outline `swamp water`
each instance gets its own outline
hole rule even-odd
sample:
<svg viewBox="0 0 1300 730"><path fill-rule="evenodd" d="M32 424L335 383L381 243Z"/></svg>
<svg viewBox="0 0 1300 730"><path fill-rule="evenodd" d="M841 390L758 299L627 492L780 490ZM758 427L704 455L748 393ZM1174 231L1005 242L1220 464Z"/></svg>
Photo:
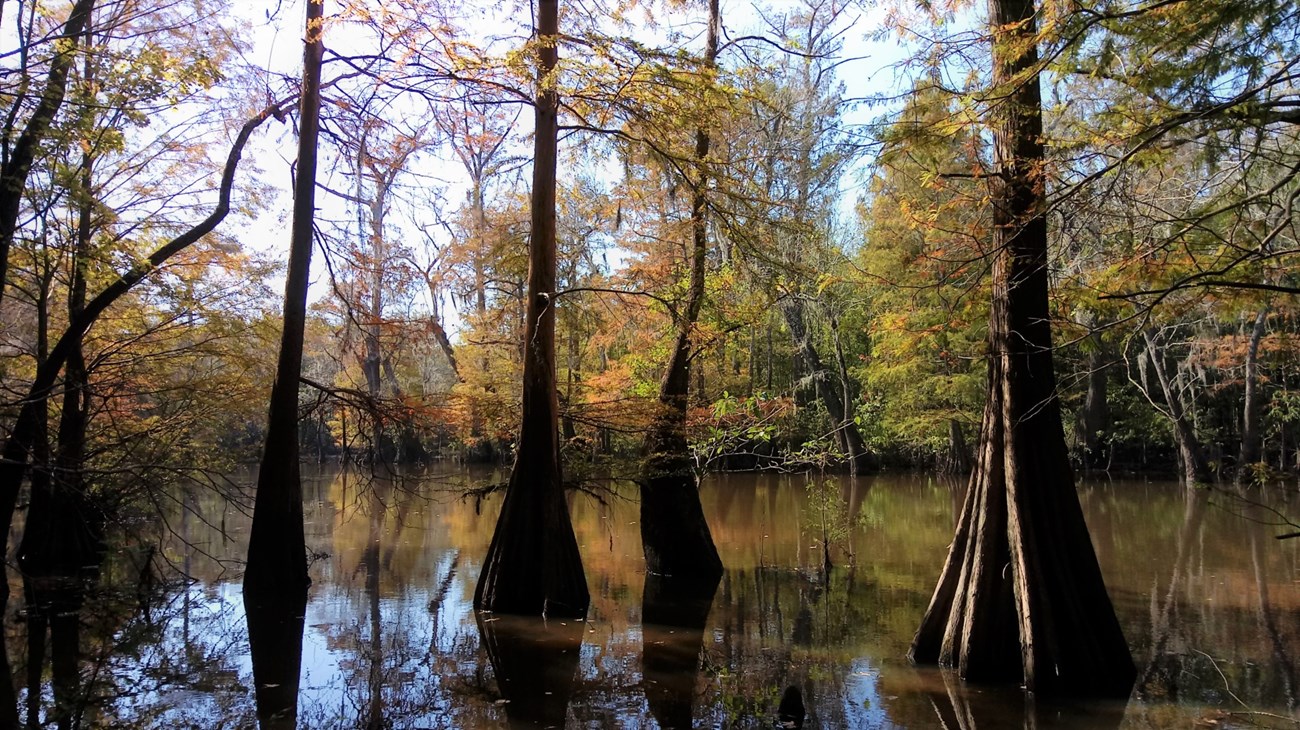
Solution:
<svg viewBox="0 0 1300 730"><path fill-rule="evenodd" d="M470 606L479 565L491 537L501 497L460 499L465 487L503 479L505 475L435 470L382 482L339 471L306 478L307 533L314 560L298 672L298 728L658 727L774 727L783 689L800 688L810 728L1083 728L1296 727L1300 636L1300 540L1277 540L1276 514L1218 493L1189 498L1176 484L1114 482L1085 484L1079 492L1107 582L1140 672L1129 702L1057 704L1027 699L1020 690L968 686L935 669L911 667L904 656L943 563L965 485L920 476L842 477L810 492L802 475L723 475L707 479L701 498L727 571L711 601L660 600L660 587L645 582L633 489L598 500L575 493L570 506L593 600L586 621L567 622L475 615ZM104 567L102 583L127 589L86 595L82 610L55 612L51 642L29 641L21 592L11 599L5 634L13 694L0 685L0 701L16 702L20 719L66 726L240 728L259 724L238 572L249 520L236 506L205 491L163 505L162 548L155 556L138 547L116 553ZM194 579L137 591L140 564L165 561ZM267 651L270 671L293 672L293 640ZM291 679L264 687L264 698L291 687ZM825 540L834 568L823 572Z"/></svg>

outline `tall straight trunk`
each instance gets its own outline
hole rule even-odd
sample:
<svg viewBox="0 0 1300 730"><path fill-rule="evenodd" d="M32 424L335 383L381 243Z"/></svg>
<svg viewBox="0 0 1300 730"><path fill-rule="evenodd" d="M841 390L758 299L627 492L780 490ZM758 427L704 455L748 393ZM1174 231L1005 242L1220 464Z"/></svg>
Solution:
<svg viewBox="0 0 1300 730"><path fill-rule="evenodd" d="M1175 377L1170 374L1166 365L1163 348L1159 344L1155 335L1149 330L1144 330L1143 335L1150 367L1155 373L1167 409L1165 413L1172 423L1184 482L1189 488L1198 483L1206 483L1212 480L1212 474L1195 429L1185 410Z"/></svg>
<svg viewBox="0 0 1300 730"><path fill-rule="evenodd" d="M384 222L386 206L387 185L385 179L378 179L373 196L368 203L370 218L370 228L368 239L371 256L370 286L363 335L364 343L363 372L367 385L367 392L375 406L372 413L371 434L371 465L376 466L390 461L394 455L384 446L385 426L382 410L378 405L382 387L381 364L383 360L381 341L383 302L384 238ZM357 166L359 180L363 175L364 161L359 158ZM361 154L365 154L363 145Z"/></svg>
<svg viewBox="0 0 1300 730"><path fill-rule="evenodd" d="M754 397L757 378L757 330L756 326L751 324L749 331L748 364L747 397Z"/></svg>
<svg viewBox="0 0 1300 730"><path fill-rule="evenodd" d="M1045 694L1128 695L1136 671L1104 584L1073 483L1056 392L1048 302L1047 232L1042 183L1044 156L1034 6L1032 0L989 0L989 12L993 38L993 83L1002 92L994 111L995 173L990 178L996 257L991 310L989 388L977 464L947 562L910 653L914 661L952 666L967 680L1021 682L1031 691Z"/></svg>
<svg viewBox="0 0 1300 730"><path fill-rule="evenodd" d="M480 610L559 617L584 617L590 601L581 559L564 495L559 452L558 420L559 414L555 352L557 111L559 98L555 85L555 70L558 59L558 0L538 0L536 35L539 62L535 106L536 129L531 204L531 227L524 335L524 364L522 388L522 419L515 462L493 536L476 588L473 606Z"/></svg>
<svg viewBox="0 0 1300 730"><path fill-rule="evenodd" d="M60 33L52 42L54 53L41 96L30 118L0 168L0 304L7 281L9 252L16 232L19 213L29 174L36 155L66 97L68 78L76 54L77 38L82 35L94 6L94 0L76 0Z"/></svg>
<svg viewBox="0 0 1300 730"><path fill-rule="evenodd" d="M970 455L960 421L955 418L950 418L948 424L948 444L947 451L942 458L940 466L940 471L947 474L958 475L968 474L971 470Z"/></svg>
<svg viewBox="0 0 1300 730"><path fill-rule="evenodd" d="M846 452L849 456L850 475L856 476L868 455L867 449L854 420L854 414L852 384L849 377L847 363L840 337L838 318L832 313L829 320L835 354L835 360L843 410L839 424Z"/></svg>
<svg viewBox="0 0 1300 730"><path fill-rule="evenodd" d="M685 302L676 315L676 339L660 384L658 410L644 441L644 473L640 483L640 526L647 572L683 579L716 582L724 570L702 509L686 433L686 427L692 358L701 369L698 351L693 359L691 336L705 296L705 268L708 249L707 184L707 159L710 148L709 130L702 128L696 131L695 160L698 174L693 184L691 218L692 240L690 263L690 282ZM705 60L710 68L716 64L720 18L719 0L711 0Z"/></svg>
<svg viewBox="0 0 1300 730"><path fill-rule="evenodd" d="M1250 483L1254 481L1256 473L1251 466L1262 460L1261 451L1260 415L1261 406L1259 394L1258 353L1270 308L1266 306L1257 313L1248 344L1245 363L1242 427L1242 434L1236 476L1238 483Z"/></svg>
<svg viewBox="0 0 1300 730"><path fill-rule="evenodd" d="M257 594L259 600L269 592L291 593L305 591L310 582L307 571L298 439L298 396L301 371L311 253L313 243L321 69L323 58L323 0L307 0L304 45L304 64L299 126L299 138L290 250L283 305L283 325L276 375L270 401L266 440L260 465L244 582L245 598Z"/></svg>

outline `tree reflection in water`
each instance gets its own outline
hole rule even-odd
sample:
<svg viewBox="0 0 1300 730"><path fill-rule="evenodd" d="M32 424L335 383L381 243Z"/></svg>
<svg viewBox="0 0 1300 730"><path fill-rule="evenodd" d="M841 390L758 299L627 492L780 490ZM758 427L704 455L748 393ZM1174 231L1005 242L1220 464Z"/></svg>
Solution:
<svg viewBox="0 0 1300 730"><path fill-rule="evenodd" d="M491 663L500 697L496 702L503 704L510 728L564 728L579 661L584 622L571 619L559 620L479 612L476 616L482 644Z"/></svg>
<svg viewBox="0 0 1300 730"><path fill-rule="evenodd" d="M642 679L649 709L659 726L667 730L693 727L693 710L704 638L704 631L719 581L693 582L647 573L644 581L642 611Z"/></svg>
<svg viewBox="0 0 1300 730"><path fill-rule="evenodd" d="M783 691L797 687L806 710L806 727L931 728L1084 728L1113 726L1113 705L1029 706L1022 692L953 684L907 665L904 656L951 536L953 491L928 480L873 479L836 491L853 523L850 538L857 560L823 573L817 539L800 515L808 507L800 479L735 474L702 486L703 503L728 570L715 590L686 591L645 576L634 503L613 498L603 505L578 494L570 507L591 580L592 609L583 623L475 615L469 604L494 517L491 498L479 510L457 498L474 474L442 490L430 481L387 484L330 474L305 486L315 581L308 602L245 610L228 559L242 556L246 527L237 508L203 491L177 503L157 536L141 532L108 558L98 584L85 584L84 598L27 597L20 609L29 622L7 622L17 698L5 702L11 720L93 727L239 728L293 724L300 728L537 726L773 728ZM1217 506L1185 501L1179 485L1123 484L1082 488L1083 506L1137 658L1159 657L1143 693L1127 707L1126 726L1154 729L1186 728L1245 708L1284 715L1295 702L1294 657L1300 656L1300 629L1286 618L1300 609L1298 541L1277 542L1270 531ZM160 574L148 601L138 599L140 554L153 544L159 568L169 563L180 571Z"/></svg>
<svg viewBox="0 0 1300 730"><path fill-rule="evenodd" d="M307 593L292 591L287 594L263 594L245 592L245 608L259 726L264 730L291 730L296 727L305 611Z"/></svg>
<svg viewBox="0 0 1300 730"><path fill-rule="evenodd" d="M968 685L950 671L936 670L929 673L932 678L937 674L943 687L933 687L928 692L938 726L946 730L993 730L1017 728L1029 730L1118 730L1124 718L1126 703L1118 701L1079 703L1062 703L1037 700L1015 687L982 687Z"/></svg>

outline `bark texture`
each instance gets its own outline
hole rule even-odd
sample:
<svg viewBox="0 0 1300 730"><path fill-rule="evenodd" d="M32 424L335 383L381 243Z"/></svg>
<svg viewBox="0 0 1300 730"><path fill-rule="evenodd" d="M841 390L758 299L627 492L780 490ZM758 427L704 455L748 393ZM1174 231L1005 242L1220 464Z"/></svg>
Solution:
<svg viewBox="0 0 1300 730"><path fill-rule="evenodd" d="M590 600L582 563L564 495L559 450L559 412L555 358L556 212L557 95L553 76L558 57L558 0L539 0L536 27L539 43L538 88L535 105L536 123L525 325L522 418L515 462L493 536L476 588L473 606L479 610L558 617L584 617Z"/></svg>
<svg viewBox="0 0 1300 730"><path fill-rule="evenodd" d="M311 254L313 245L316 175L320 109L320 83L323 54L323 0L308 0L305 26L303 83L300 105L299 138L290 251L283 306L283 324L276 375L271 396L266 439L260 466L244 583L245 594L273 591L303 592L308 585L298 441L298 404Z"/></svg>
<svg viewBox="0 0 1300 730"><path fill-rule="evenodd" d="M1136 672L1103 581L1073 483L1056 393L1049 319L1046 232L1041 173L1044 156L1033 3L1029 0L989 0L995 85L1002 90L993 122L996 170L990 181L997 255L990 323L989 392L976 464L949 557L910 653L914 661L952 666L967 681L1023 682L1031 692L1066 695L1128 695Z"/></svg>
<svg viewBox="0 0 1300 730"><path fill-rule="evenodd" d="M676 314L676 338L659 389L659 409L644 442L644 475L640 481L640 525L647 572L686 580L717 581L724 570L704 516L686 434L692 355L691 336L705 297L705 268L708 249L707 184L707 161L711 142L708 129L701 128L696 131L695 159L698 175L693 184L691 220L692 240L689 289L683 307ZM720 17L719 0L711 0L705 60L710 67L716 63Z"/></svg>

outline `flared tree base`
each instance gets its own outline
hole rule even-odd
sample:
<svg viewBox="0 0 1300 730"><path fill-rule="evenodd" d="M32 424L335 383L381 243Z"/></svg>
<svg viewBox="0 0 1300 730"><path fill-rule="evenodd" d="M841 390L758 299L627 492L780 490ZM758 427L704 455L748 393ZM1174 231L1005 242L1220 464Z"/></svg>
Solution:
<svg viewBox="0 0 1300 730"><path fill-rule="evenodd" d="M517 464L512 474L490 546L475 592L474 605L476 609L501 613L559 618L583 618L586 614L590 600L580 554L558 477L532 474Z"/></svg>

